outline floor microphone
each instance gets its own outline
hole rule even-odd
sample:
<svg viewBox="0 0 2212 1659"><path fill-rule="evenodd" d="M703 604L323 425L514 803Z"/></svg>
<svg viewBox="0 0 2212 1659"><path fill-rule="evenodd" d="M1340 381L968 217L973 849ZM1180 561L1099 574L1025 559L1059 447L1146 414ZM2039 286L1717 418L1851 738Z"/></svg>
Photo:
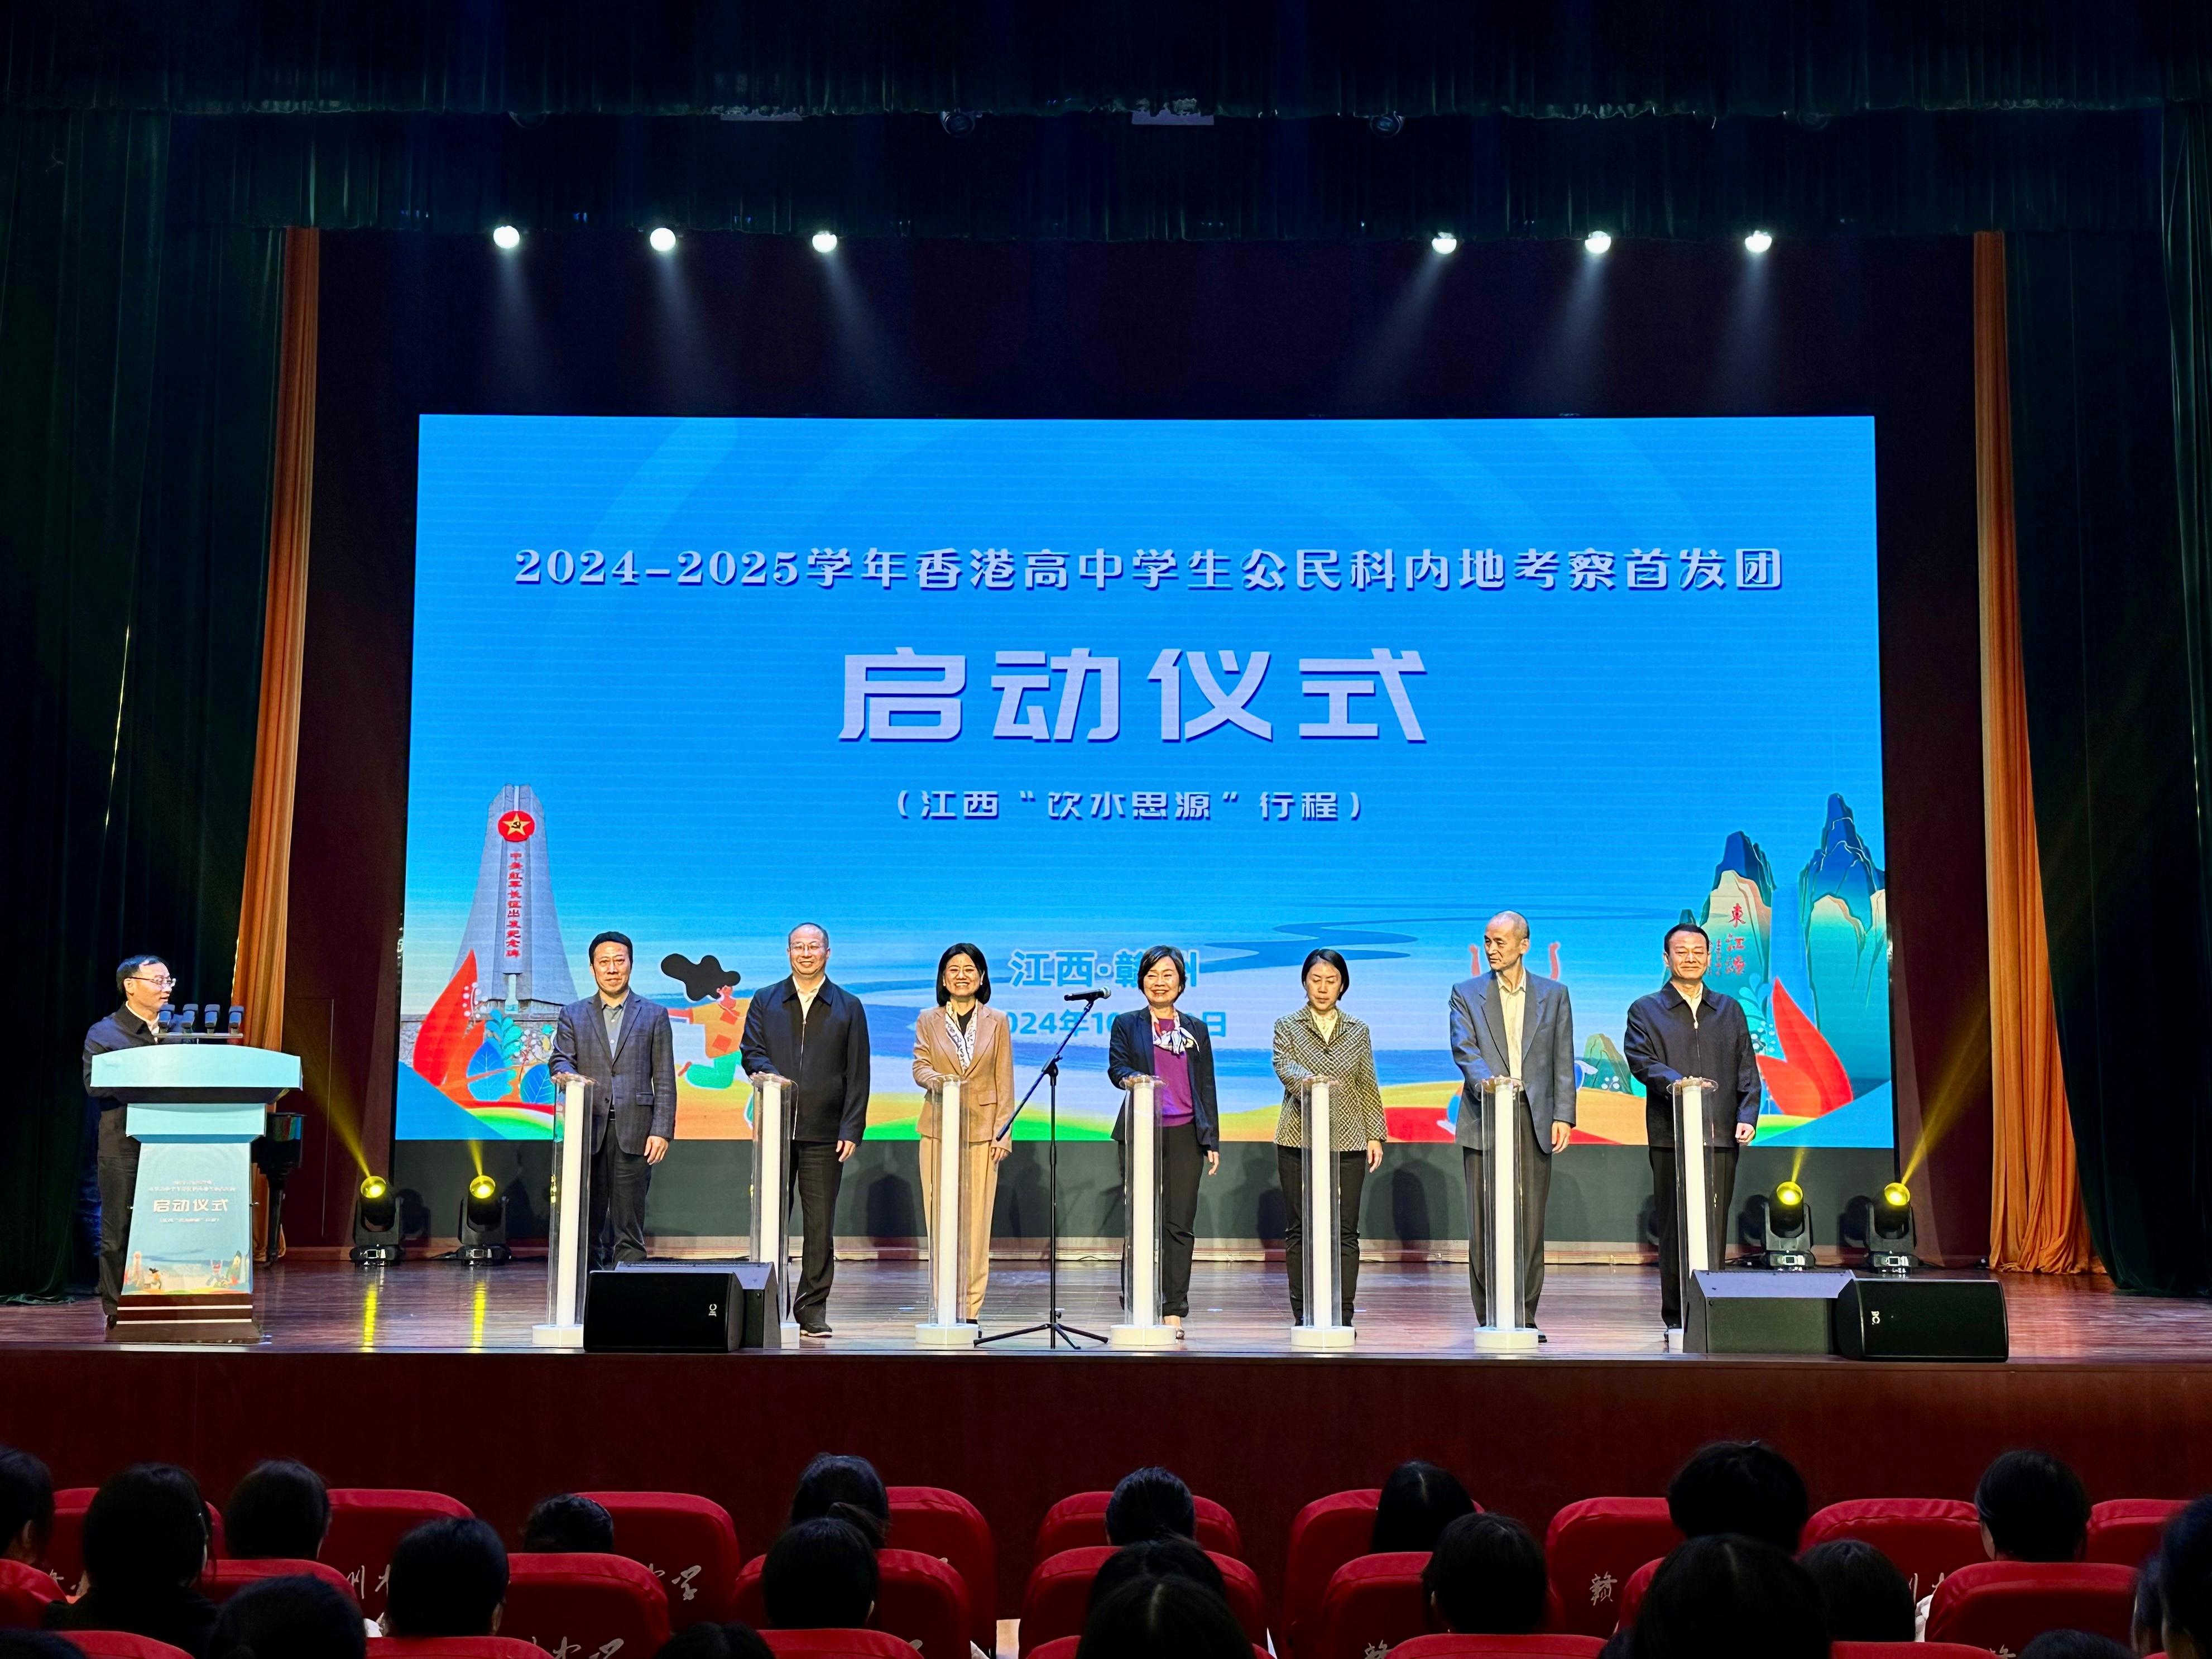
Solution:
<svg viewBox="0 0 2212 1659"><path fill-rule="evenodd" d="M1094 1002L1109 998L1112 993L1103 988L1066 994L1062 1000L1069 1002Z"/></svg>

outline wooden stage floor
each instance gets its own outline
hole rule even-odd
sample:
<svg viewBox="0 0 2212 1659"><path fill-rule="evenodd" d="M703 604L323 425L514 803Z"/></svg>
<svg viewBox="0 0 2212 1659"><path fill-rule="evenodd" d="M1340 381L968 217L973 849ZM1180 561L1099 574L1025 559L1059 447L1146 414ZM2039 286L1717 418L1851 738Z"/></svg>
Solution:
<svg viewBox="0 0 2212 1659"><path fill-rule="evenodd" d="M526 1260L488 1269L428 1260L378 1270L328 1262L282 1264L264 1273L264 1347L295 1352L529 1351L532 1325L544 1316L544 1263ZM2005 1276L2014 1362L2201 1363L2212 1350L2212 1302L2121 1296L2104 1277ZM1656 1272L1640 1267L1557 1266L1549 1270L1539 1318L1550 1340L1538 1352L1542 1359L1667 1359L1658 1322ZM1369 1358L1469 1358L1473 1320L1464 1267L1455 1264L1369 1264L1361 1269L1356 1355ZM1195 1266L1185 1353L1245 1358L1292 1356L1280 1263L1201 1262ZM912 1337L925 1287L922 1264L912 1261L841 1262L830 1307L835 1339L804 1346L809 1352L922 1353ZM0 1347L102 1346L105 1330L96 1301L0 1308ZM1065 1319L1101 1334L1115 1320L1115 1269L1110 1262L1067 1262L1060 1279ZM983 1329L1012 1330L1042 1317L1046 1281L1041 1268L1002 1265L994 1270ZM1000 1344L985 1352L1042 1349L1042 1336Z"/></svg>

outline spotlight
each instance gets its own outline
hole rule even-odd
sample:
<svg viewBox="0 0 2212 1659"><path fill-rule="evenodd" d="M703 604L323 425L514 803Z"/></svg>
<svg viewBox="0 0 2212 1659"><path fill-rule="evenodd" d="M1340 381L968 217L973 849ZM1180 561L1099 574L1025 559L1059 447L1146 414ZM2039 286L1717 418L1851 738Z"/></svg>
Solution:
<svg viewBox="0 0 2212 1659"><path fill-rule="evenodd" d="M495 246L502 251L510 252L519 247L522 235L517 228L510 224L501 224L495 228L491 234Z"/></svg>
<svg viewBox="0 0 2212 1659"><path fill-rule="evenodd" d="M672 253L676 247L678 239L673 230L665 226L655 227L650 233L647 239L650 246L655 252L665 255Z"/></svg>
<svg viewBox="0 0 2212 1659"><path fill-rule="evenodd" d="M1395 112L1383 112L1370 118L1370 127L1376 135L1387 137L1395 136L1402 131L1405 123L1401 116Z"/></svg>
<svg viewBox="0 0 2212 1659"><path fill-rule="evenodd" d="M456 1258L467 1264L499 1264L511 1260L513 1255L507 1241L507 1199L492 1176L479 1173L468 1183L461 1201Z"/></svg>
<svg viewBox="0 0 2212 1659"><path fill-rule="evenodd" d="M1431 240L1431 246L1438 255L1448 255L1455 252L1459 244L1456 236L1449 231L1439 231Z"/></svg>
<svg viewBox="0 0 2212 1659"><path fill-rule="evenodd" d="M1593 255L1602 255L1610 250L1613 240L1608 233L1601 229L1593 231L1584 239L1583 245L1587 252Z"/></svg>
<svg viewBox="0 0 2212 1659"><path fill-rule="evenodd" d="M403 1260L398 1195L386 1177L372 1173L365 1176L357 1188L351 1261L359 1265L395 1264Z"/></svg>
<svg viewBox="0 0 2212 1659"><path fill-rule="evenodd" d="M1744 238L1744 246L1747 252L1754 255L1764 254L1771 247L1774 240L1771 234L1764 229L1756 229Z"/></svg>
<svg viewBox="0 0 2212 1659"><path fill-rule="evenodd" d="M957 137L968 135L975 131L979 118L974 112L964 110L951 110L939 112L940 127L947 135Z"/></svg>
<svg viewBox="0 0 2212 1659"><path fill-rule="evenodd" d="M1796 1181L1784 1180L1769 1194L1765 1208L1763 1243L1765 1265L1771 1268L1797 1270L1811 1267L1813 1261L1803 1188Z"/></svg>
<svg viewBox="0 0 2212 1659"><path fill-rule="evenodd" d="M839 239L836 233L825 229L816 232L811 239L811 246L817 253L826 255L835 251L838 245Z"/></svg>
<svg viewBox="0 0 2212 1659"><path fill-rule="evenodd" d="M1905 1182L1894 1181L1884 1186L1878 1199L1871 1201L1867 1267L1874 1272L1902 1273L1915 1266L1912 1251L1915 1237L1911 1193Z"/></svg>

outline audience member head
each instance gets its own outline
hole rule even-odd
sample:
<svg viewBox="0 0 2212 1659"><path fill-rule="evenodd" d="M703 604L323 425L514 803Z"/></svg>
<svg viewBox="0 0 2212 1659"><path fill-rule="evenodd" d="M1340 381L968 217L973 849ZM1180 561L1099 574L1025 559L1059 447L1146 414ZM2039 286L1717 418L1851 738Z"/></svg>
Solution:
<svg viewBox="0 0 2212 1659"><path fill-rule="evenodd" d="M1984 1470L1974 1496L1985 1550L1992 1559L2050 1563L2080 1559L2085 1551L2090 1503L2080 1478L2062 1461L2038 1450L2012 1450L2001 1455Z"/></svg>
<svg viewBox="0 0 2212 1659"><path fill-rule="evenodd" d="M2131 1617L2130 1645L2139 1659L2163 1651L2163 1625L2162 1567L2160 1555L2155 1552L2138 1567Z"/></svg>
<svg viewBox="0 0 2212 1659"><path fill-rule="evenodd" d="M1176 1577L1195 1582L1218 1595L1225 1595L1224 1577L1216 1561L1192 1540L1169 1535L1122 1547L1099 1568L1092 1581L1087 1606L1094 1607L1124 1584L1141 1579Z"/></svg>
<svg viewBox="0 0 2212 1659"><path fill-rule="evenodd" d="M750 1626L738 1620L725 1624L699 1623L675 1634L658 1650L653 1659L775 1659L766 1641Z"/></svg>
<svg viewBox="0 0 2212 1659"><path fill-rule="evenodd" d="M1451 1522L1475 1512L1474 1504L1460 1481L1449 1472L1432 1463L1417 1460L1403 1462L1392 1471L1382 1488L1369 1547L1370 1553L1433 1551L1443 1531Z"/></svg>
<svg viewBox="0 0 2212 1659"><path fill-rule="evenodd" d="M367 1644L361 1612L350 1596L320 1578L302 1575L269 1578L241 1588L222 1606L210 1645L210 1659L365 1659Z"/></svg>
<svg viewBox="0 0 2212 1659"><path fill-rule="evenodd" d="M612 1553L615 1549L614 1523L608 1511L595 1500L576 1494L559 1494L542 1499L531 1512L526 1522L522 1548L526 1553Z"/></svg>
<svg viewBox="0 0 2212 1659"><path fill-rule="evenodd" d="M1142 1579L1127 1583L1091 1608L1077 1650L1077 1659L1250 1659L1251 1644L1224 1598L1188 1578L1169 1577Z"/></svg>
<svg viewBox="0 0 2212 1659"><path fill-rule="evenodd" d="M0 1558L36 1565L42 1562L50 1534L54 1508L52 1480L46 1464L33 1454L0 1445Z"/></svg>
<svg viewBox="0 0 2212 1659"><path fill-rule="evenodd" d="M1693 1538L1670 1553L1653 1577L1633 1628L1631 1650L1637 1659L1826 1659L1830 1649L1818 1591L1808 1572L1789 1555L1769 1545L1741 1535L1705 1535Z"/></svg>
<svg viewBox="0 0 2212 1659"><path fill-rule="evenodd" d="M84 1659L82 1650L63 1635L39 1630L21 1629L0 1630L0 1659Z"/></svg>
<svg viewBox="0 0 2212 1659"><path fill-rule="evenodd" d="M874 1544L859 1526L833 1516L800 1521L786 1530L767 1553L760 1583L769 1629L836 1629L865 1627L875 1605L880 1579Z"/></svg>
<svg viewBox="0 0 2212 1659"><path fill-rule="evenodd" d="M2163 1536L2159 1558L2163 1651L2172 1659L2212 1659L2212 1496L2195 1500L2169 1523Z"/></svg>
<svg viewBox="0 0 2212 1659"><path fill-rule="evenodd" d="M844 1520L860 1531L872 1547L882 1548L889 1529L890 1516L886 1488L876 1469L866 1458L852 1455L823 1454L816 1457L802 1474L793 1500L788 1519L790 1524L826 1517Z"/></svg>
<svg viewBox="0 0 2212 1659"><path fill-rule="evenodd" d="M85 1571L94 1588L111 1594L139 1587L191 1585L200 1575L208 1554L210 1534L205 1507L198 1484L188 1473L170 1464L135 1464L107 1480L93 1499L84 1517L82 1546Z"/></svg>
<svg viewBox="0 0 2212 1659"><path fill-rule="evenodd" d="M1816 1585L1830 1641L1911 1642L1917 1638L1916 1602L1908 1580L1880 1549L1859 1539L1832 1539L1805 1552L1799 1560Z"/></svg>
<svg viewBox="0 0 2212 1659"><path fill-rule="evenodd" d="M331 1508L325 1482L318 1474L296 1461L280 1459L262 1462L238 1482L223 1512L226 1554L238 1559L315 1559L331 1522Z"/></svg>
<svg viewBox="0 0 2212 1659"><path fill-rule="evenodd" d="M1150 1465L1126 1474L1114 1489L1104 1516L1108 1540L1119 1547L1169 1535L1194 1540L1196 1529L1195 1505L1188 1488L1181 1479L1165 1468Z"/></svg>
<svg viewBox="0 0 2212 1659"><path fill-rule="evenodd" d="M2130 1648L2106 1636L2075 1629L2059 1629L2043 1632L2024 1644L2018 1659L2134 1659Z"/></svg>
<svg viewBox="0 0 2212 1659"><path fill-rule="evenodd" d="M1731 1534L1762 1541L1794 1556L1809 1510L1803 1480L1787 1458L1756 1440L1711 1443L1696 1452L1674 1477L1667 1493L1670 1518L1687 1539Z"/></svg>
<svg viewBox="0 0 2212 1659"><path fill-rule="evenodd" d="M410 1638L483 1636L496 1632L508 1585L507 1555L496 1533L484 1522L472 1517L441 1517L419 1525L403 1536L393 1549L388 1576L386 1610L381 1621L388 1635Z"/></svg>
<svg viewBox="0 0 2212 1659"><path fill-rule="evenodd" d="M1446 1630L1457 1633L1516 1635L1539 1632L1547 1613L1547 1584L1543 1547L1518 1521L1502 1516L1474 1512L1453 1520L1443 1529L1422 1576L1423 1586L1433 1611Z"/></svg>

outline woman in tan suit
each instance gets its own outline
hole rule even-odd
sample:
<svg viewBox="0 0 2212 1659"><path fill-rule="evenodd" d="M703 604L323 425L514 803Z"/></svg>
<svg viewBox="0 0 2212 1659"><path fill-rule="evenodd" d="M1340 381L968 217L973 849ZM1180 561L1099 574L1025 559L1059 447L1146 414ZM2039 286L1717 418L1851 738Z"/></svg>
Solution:
<svg viewBox="0 0 2212 1659"><path fill-rule="evenodd" d="M960 1083L960 1122L953 1127L963 1144L964 1178L969 1197L961 1248L965 1270L964 1316L976 1323L988 1285L991 1224L999 1165L1012 1150L1007 1131L1016 1103L1010 1025L1006 1014L988 1006L992 996L985 954L973 944L957 943L942 953L937 974L936 1007L921 1012L915 1037L913 1076L925 1094L919 1120L921 1184L927 1226L935 1236L937 1169L940 1153L942 1085L949 1079Z"/></svg>

